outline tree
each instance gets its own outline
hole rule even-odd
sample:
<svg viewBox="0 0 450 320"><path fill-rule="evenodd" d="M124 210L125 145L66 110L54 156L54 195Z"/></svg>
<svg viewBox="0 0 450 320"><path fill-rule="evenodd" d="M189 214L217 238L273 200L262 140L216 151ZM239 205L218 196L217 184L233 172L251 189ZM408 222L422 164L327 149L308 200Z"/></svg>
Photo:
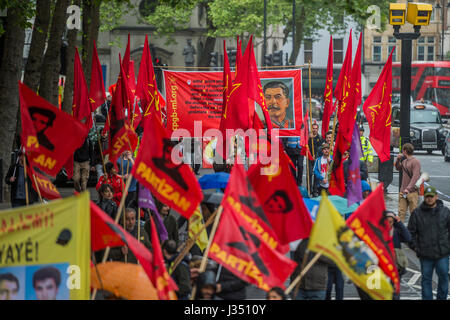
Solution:
<svg viewBox="0 0 450 320"><path fill-rule="evenodd" d="M0 1L0 10L7 8L6 24L3 28L5 40L2 50L2 59L0 63L0 139L2 142L0 145L0 157L4 162L3 173L7 169L10 163L11 153L16 146L14 137L17 118L17 114L19 109L19 101L18 82L21 78L23 61L23 53L25 34L24 30L27 25L27 20L31 17L32 5L29 1L13 0L9 1Z"/></svg>
<svg viewBox="0 0 450 320"><path fill-rule="evenodd" d="M39 88L39 95L54 105L58 105L58 101L59 77L61 65L60 58L60 54L62 42L62 37L66 26L67 16L67 8L70 0L57 0L53 14L49 38L47 47L42 64Z"/></svg>
<svg viewBox="0 0 450 320"><path fill-rule="evenodd" d="M146 17L145 21L156 28L157 34L168 37L168 42L173 41L171 37L176 31L185 30L190 20L193 9L197 6L205 11L207 24L204 36L208 38L241 36L245 43L248 36L252 34L258 37L262 37L264 28L263 20L264 12L264 1L256 0L161 0L157 6L153 8L153 12ZM297 58L302 41L305 37L314 39L318 34L319 30L326 28L332 33L345 30L348 20L344 16L351 17L362 26L371 13L367 12L367 8L374 3L370 0L349 0L345 1L337 0L296 0L296 17L295 21L296 29L293 54L292 52L289 62L294 63ZM292 31L292 0L267 0L267 25L284 26L285 42ZM380 0L377 4L381 9L382 21L386 21L386 17L389 0ZM211 49L205 45L201 55L209 58L200 60L200 66L208 66Z"/></svg>

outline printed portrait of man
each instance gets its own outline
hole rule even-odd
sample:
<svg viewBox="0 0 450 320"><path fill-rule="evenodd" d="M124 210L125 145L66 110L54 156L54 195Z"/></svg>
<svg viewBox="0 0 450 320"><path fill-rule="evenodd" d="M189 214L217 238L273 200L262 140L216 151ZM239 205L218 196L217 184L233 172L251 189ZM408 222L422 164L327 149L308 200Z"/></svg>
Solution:
<svg viewBox="0 0 450 320"><path fill-rule="evenodd" d="M293 205L287 194L283 191L281 190L277 190L265 203L265 208L268 212L273 213L287 213L291 211L293 207Z"/></svg>
<svg viewBox="0 0 450 320"><path fill-rule="evenodd" d="M54 121L56 117L55 113L49 110L36 107L30 107L29 109L30 115L37 133L37 138L40 145L51 151L55 150L54 149L54 145L50 141L46 135L45 132L48 128L52 126Z"/></svg>
<svg viewBox="0 0 450 320"><path fill-rule="evenodd" d="M61 273L57 268L53 267L45 267L38 270L34 273L32 281L36 296L37 300L56 300L56 299L61 281Z"/></svg>
<svg viewBox="0 0 450 320"><path fill-rule="evenodd" d="M290 92L288 86L284 83L280 81L271 81L264 84L263 91L264 95L268 112L272 122L273 128L286 129L291 129L295 128L293 116L293 106L291 105Z"/></svg>
<svg viewBox="0 0 450 320"><path fill-rule="evenodd" d="M0 274L0 300L17 300L18 294L20 288L19 281L15 275L11 273L6 273L4 274Z"/></svg>

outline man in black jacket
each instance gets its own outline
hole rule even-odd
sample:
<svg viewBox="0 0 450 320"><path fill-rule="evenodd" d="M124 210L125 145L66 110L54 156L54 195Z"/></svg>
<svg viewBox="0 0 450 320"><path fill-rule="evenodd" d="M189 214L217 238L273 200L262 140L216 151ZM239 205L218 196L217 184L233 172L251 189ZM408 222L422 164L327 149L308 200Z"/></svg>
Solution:
<svg viewBox="0 0 450 320"><path fill-rule="evenodd" d="M450 211L438 198L435 187L427 186L424 192L424 202L412 212L408 226L412 238L411 247L416 253L420 260L422 276L422 300L433 300L432 285L432 276L435 269L438 277L437 300L446 300L448 293L448 282L449 278L448 274L449 266L450 244Z"/></svg>
<svg viewBox="0 0 450 320"><path fill-rule="evenodd" d="M91 167L91 163L93 159L93 146L88 136L84 142L82 146L75 151L74 156L73 175L74 187L77 192L81 192L87 190L87 184ZM96 170L94 166L92 169Z"/></svg>
<svg viewBox="0 0 450 320"><path fill-rule="evenodd" d="M38 195L34 189L33 189L31 181L29 177L26 178L27 184L27 191L25 185L25 172L23 164L23 156L19 151L18 156L16 161L12 163L6 175L5 180L6 184L11 185L11 204L13 208L26 205L26 194L28 191L28 205L38 201Z"/></svg>

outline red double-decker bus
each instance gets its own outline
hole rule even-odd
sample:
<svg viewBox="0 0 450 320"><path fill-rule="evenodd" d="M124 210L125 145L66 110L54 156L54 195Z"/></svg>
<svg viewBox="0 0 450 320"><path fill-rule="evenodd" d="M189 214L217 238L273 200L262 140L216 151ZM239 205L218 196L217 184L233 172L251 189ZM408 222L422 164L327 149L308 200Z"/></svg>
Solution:
<svg viewBox="0 0 450 320"><path fill-rule="evenodd" d="M411 74L411 95L413 100L423 100L428 101L438 108L442 117L450 118L450 61L425 61L423 62L413 62L411 66L412 67ZM393 63L393 68L392 72L393 82L392 91L393 89L393 95L400 94L400 85L401 63Z"/></svg>

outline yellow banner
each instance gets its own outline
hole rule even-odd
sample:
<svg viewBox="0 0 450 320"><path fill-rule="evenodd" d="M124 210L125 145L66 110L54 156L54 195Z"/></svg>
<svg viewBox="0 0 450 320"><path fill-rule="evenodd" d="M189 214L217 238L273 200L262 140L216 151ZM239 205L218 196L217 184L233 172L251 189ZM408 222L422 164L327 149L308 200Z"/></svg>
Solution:
<svg viewBox="0 0 450 320"><path fill-rule="evenodd" d="M324 192L322 198L316 220L311 232L308 248L313 251L319 252L333 260L340 269L360 288L370 295L373 299L382 300L391 300L393 295L393 288L384 272L378 266L378 259L372 250L362 241L358 238L350 228L346 225L344 220L330 201Z"/></svg>
<svg viewBox="0 0 450 320"><path fill-rule="evenodd" d="M79 195L42 204L17 208L0 212L0 300L68 300L89 299L90 283L90 220L89 193L85 192Z"/></svg>
<svg viewBox="0 0 450 320"><path fill-rule="evenodd" d="M192 216L190 217L189 222L189 237L192 238L201 230L204 225L203 216L201 212L201 208L200 205L199 205ZM203 230L198 238L197 237L196 244L198 245L202 252L206 249L208 242L208 236L205 228Z"/></svg>

